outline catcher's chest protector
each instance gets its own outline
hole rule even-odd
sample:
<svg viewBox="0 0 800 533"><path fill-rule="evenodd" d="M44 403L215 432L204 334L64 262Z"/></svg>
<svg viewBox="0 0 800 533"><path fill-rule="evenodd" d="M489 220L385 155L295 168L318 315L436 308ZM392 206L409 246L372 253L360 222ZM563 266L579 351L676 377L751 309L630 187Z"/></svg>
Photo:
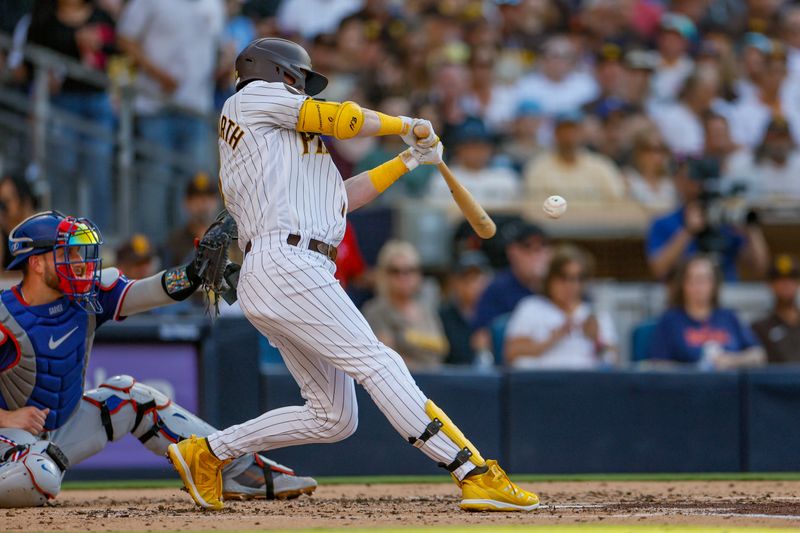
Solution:
<svg viewBox="0 0 800 533"><path fill-rule="evenodd" d="M95 330L95 317L64 298L46 305L32 306L25 305L11 289L0 293L0 322L6 335L12 334L19 346L19 359L16 365L0 374L0 408L14 410L28 405L51 409L45 424L45 430L57 429L71 416L82 396L85 370Z"/></svg>

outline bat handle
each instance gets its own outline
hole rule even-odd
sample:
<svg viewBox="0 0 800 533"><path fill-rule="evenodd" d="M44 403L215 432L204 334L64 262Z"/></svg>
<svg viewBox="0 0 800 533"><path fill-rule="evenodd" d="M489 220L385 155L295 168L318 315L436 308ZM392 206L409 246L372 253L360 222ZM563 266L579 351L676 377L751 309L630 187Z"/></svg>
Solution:
<svg viewBox="0 0 800 533"><path fill-rule="evenodd" d="M426 137L430 134L430 130L426 125L419 124L413 128L413 133L418 139L422 139Z"/></svg>

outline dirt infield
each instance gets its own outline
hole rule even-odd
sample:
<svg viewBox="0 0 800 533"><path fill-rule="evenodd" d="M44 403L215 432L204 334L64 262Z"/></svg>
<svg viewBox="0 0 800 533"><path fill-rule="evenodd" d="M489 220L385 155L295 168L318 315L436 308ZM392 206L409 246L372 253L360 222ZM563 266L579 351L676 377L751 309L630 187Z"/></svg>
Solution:
<svg viewBox="0 0 800 533"><path fill-rule="evenodd" d="M36 509L0 510L0 530L5 532L58 531L90 532L133 531L259 530L318 527L322 528L465 525L638 524L664 524L710 526L800 527L800 481L730 481L610 482L549 482L523 485L538 492L544 505L538 512L523 514L481 514L461 512L457 507L457 491L452 484L329 485L320 487L314 496L287 502L230 502L224 511L214 513L197 510L186 494L176 489L132 489L99 491L71 490L63 492L50 507Z"/></svg>

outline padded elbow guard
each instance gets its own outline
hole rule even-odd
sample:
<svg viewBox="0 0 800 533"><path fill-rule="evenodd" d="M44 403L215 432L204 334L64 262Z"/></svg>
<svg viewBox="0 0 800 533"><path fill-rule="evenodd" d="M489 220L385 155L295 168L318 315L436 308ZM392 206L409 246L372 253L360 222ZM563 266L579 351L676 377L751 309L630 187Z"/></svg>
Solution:
<svg viewBox="0 0 800 533"><path fill-rule="evenodd" d="M326 102L308 99L301 106L296 129L299 132L314 133L332 136L338 139L349 139L354 137L359 133L364 122L363 110L357 103L349 101L342 103Z"/></svg>

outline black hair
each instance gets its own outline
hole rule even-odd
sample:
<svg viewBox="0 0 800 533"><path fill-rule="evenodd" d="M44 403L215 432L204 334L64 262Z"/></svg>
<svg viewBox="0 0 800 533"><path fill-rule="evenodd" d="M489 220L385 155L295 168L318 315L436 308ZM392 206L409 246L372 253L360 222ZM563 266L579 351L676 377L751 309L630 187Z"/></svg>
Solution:
<svg viewBox="0 0 800 533"><path fill-rule="evenodd" d="M0 181L0 183L7 182L12 183L16 191L21 204L29 203L34 210L38 209L38 200L29 181L21 174L13 173L4 176Z"/></svg>

